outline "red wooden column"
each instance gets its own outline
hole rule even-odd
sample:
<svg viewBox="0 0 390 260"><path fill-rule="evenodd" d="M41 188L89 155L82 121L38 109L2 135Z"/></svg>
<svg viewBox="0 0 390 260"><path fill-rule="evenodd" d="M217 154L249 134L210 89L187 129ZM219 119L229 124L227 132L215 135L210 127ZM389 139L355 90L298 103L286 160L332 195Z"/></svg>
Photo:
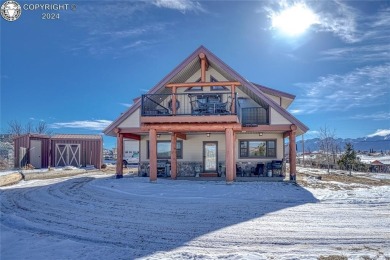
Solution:
<svg viewBox="0 0 390 260"><path fill-rule="evenodd" d="M149 132L149 158L150 156L149 163L150 161L149 167L150 181L153 182L157 181L157 133L155 129L150 129Z"/></svg>
<svg viewBox="0 0 390 260"><path fill-rule="evenodd" d="M117 153L116 172L116 178L123 178L123 134L121 134L119 129L116 130L117 134Z"/></svg>
<svg viewBox="0 0 390 260"><path fill-rule="evenodd" d="M237 136L235 132L233 132L233 143L234 141L233 146L233 170L234 172L233 177L235 181L237 176L236 173L237 175L236 166L236 162L237 164L236 159L237 151L236 140Z"/></svg>
<svg viewBox="0 0 390 260"><path fill-rule="evenodd" d="M290 171L290 180L296 181L296 132L297 128L295 125L291 125L291 130L289 133L289 153Z"/></svg>
<svg viewBox="0 0 390 260"><path fill-rule="evenodd" d="M206 57L204 53L200 53L199 56L199 57L201 60L201 82L206 82L206 68L207 66L206 61Z"/></svg>
<svg viewBox="0 0 390 260"><path fill-rule="evenodd" d="M233 129L228 127L225 131L225 138L226 148L225 152L226 176L226 182L229 183L233 182L234 178L235 167L234 164L234 138Z"/></svg>
<svg viewBox="0 0 390 260"><path fill-rule="evenodd" d="M172 179L176 179L177 177L177 135L174 133L172 133L171 138L171 177Z"/></svg>

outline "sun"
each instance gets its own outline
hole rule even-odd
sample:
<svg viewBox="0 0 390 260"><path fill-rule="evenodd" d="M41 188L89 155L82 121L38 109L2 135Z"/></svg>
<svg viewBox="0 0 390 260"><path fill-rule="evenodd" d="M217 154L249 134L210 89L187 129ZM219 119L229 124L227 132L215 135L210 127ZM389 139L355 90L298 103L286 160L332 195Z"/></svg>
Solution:
<svg viewBox="0 0 390 260"><path fill-rule="evenodd" d="M271 14L272 27L277 29L286 34L290 36L296 36L301 34L305 32L310 26L319 22L318 16L309 8L304 4L302 3L298 3L294 5L286 8L279 12Z"/></svg>

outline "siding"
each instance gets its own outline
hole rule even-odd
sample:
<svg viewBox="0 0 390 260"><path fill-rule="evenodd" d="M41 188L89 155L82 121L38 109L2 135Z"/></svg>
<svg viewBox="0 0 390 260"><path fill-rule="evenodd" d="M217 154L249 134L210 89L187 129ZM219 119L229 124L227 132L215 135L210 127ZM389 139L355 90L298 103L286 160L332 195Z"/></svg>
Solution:
<svg viewBox="0 0 390 260"><path fill-rule="evenodd" d="M291 124L291 122L289 121L277 112L272 108L269 109L271 109L270 118L270 124L273 125L287 124Z"/></svg>
<svg viewBox="0 0 390 260"><path fill-rule="evenodd" d="M14 139L14 165L15 169L20 167L19 162L21 158L19 158L19 152L20 148L26 148L27 150L26 156L27 162L28 163L30 163L30 154L31 140L40 140L41 142L41 162L42 168L47 168L49 165L50 143L50 139L48 136L44 135L35 135L25 134Z"/></svg>
<svg viewBox="0 0 390 260"><path fill-rule="evenodd" d="M57 144L80 144L80 163L83 168L87 165L94 165L95 168L100 169L102 164L102 139L65 139L59 138L57 139L52 139L51 144L52 155L51 160L51 165L55 167L56 157L55 159L56 154L55 150Z"/></svg>
<svg viewBox="0 0 390 260"><path fill-rule="evenodd" d="M119 128L134 127L140 127L140 108L138 109L119 125Z"/></svg>

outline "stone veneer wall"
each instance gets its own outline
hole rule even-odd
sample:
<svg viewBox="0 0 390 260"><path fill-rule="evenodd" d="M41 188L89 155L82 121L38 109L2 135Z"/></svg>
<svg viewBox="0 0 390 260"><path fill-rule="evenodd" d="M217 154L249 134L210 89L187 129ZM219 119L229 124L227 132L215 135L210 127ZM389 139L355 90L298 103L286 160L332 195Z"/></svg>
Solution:
<svg viewBox="0 0 390 260"><path fill-rule="evenodd" d="M202 166L203 168L203 162L183 161L178 161L178 172L177 177L195 177L197 174L197 172L202 173L203 171ZM251 176L256 168L258 162L237 161L237 166L241 167L244 176ZM148 168L149 162L140 162L140 170L138 175L142 177L149 176L149 172ZM225 162L220 162L218 172L222 171L224 176L225 170ZM264 162L264 176L266 173L266 166L267 162ZM285 172L285 169L282 171ZM237 175L239 175L238 173L237 171Z"/></svg>

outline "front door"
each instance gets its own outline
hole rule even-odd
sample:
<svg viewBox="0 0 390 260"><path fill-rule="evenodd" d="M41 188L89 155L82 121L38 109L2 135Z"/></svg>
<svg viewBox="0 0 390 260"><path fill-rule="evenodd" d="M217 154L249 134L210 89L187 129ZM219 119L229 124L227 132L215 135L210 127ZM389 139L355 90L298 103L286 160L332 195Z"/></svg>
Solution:
<svg viewBox="0 0 390 260"><path fill-rule="evenodd" d="M203 142L203 166L204 172L212 172L216 173L218 171L217 166L217 161L218 143L213 141L209 142L205 141L207 142Z"/></svg>

